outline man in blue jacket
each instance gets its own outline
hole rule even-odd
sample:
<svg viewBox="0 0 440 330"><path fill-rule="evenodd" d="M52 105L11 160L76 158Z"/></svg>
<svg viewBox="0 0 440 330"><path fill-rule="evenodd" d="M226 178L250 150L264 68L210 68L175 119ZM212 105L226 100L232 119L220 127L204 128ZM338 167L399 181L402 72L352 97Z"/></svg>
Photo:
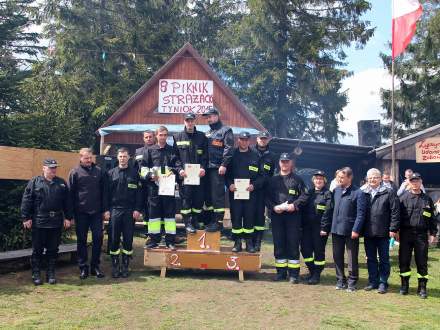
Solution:
<svg viewBox="0 0 440 330"><path fill-rule="evenodd" d="M340 186L334 189L333 204L333 215L331 224L331 228L333 248L333 255L336 271L337 282L336 289L339 290L347 288L347 292L355 292L359 271L358 261L359 241L359 236L365 220L366 212L366 199L365 195L359 188L352 185L353 173L350 167L343 167L338 174L338 179ZM348 268L349 272L348 281L345 275L344 266L344 252L346 248L348 256ZM326 227L330 228L329 224L323 224L324 229Z"/></svg>

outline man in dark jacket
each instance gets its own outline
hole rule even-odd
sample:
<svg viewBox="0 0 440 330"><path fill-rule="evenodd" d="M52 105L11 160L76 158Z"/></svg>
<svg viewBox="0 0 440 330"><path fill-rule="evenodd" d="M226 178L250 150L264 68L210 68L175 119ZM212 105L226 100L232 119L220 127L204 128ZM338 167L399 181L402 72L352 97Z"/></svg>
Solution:
<svg viewBox="0 0 440 330"><path fill-rule="evenodd" d="M388 280L390 273L389 248L389 238L394 238L399 229L400 215L399 202L396 193L391 189L384 186L381 182L381 172L377 169L373 168L367 171L367 183L360 189L365 193L367 201L367 213L363 231L364 237L364 245L367 258L367 262L369 278L369 282L365 290L369 291L377 288L379 293L383 294L387 292L388 284ZM377 258L379 255L379 263Z"/></svg>
<svg viewBox="0 0 440 330"><path fill-rule="evenodd" d="M66 229L71 226L72 218L72 210L68 193L67 183L61 178L56 176L57 162L50 158L43 161L43 174L32 178L28 183L25 189L22 200L21 209L21 213L24 229L32 229L32 254L31 258L32 276L33 283L36 285L42 285L40 270L43 253L45 249L48 262L46 281L50 284L56 284L55 270L55 266L58 253L58 249L61 239L61 231L63 227Z"/></svg>
<svg viewBox="0 0 440 330"><path fill-rule="evenodd" d="M415 260L417 268L418 288L417 293L422 298L427 298L427 294L426 287L428 279L428 245L434 241L437 230L434 211L435 211L433 202L431 198L422 191L422 179L420 173L414 173L408 178L409 184L409 190L403 193L400 199L400 211L401 217L400 234L399 257L399 262L401 281L401 286L400 293L404 295L408 294L409 286L409 281L411 274L411 268L410 268L413 250L414 250Z"/></svg>
<svg viewBox="0 0 440 330"><path fill-rule="evenodd" d="M274 155L269 148L270 134L266 131L260 133L257 138L257 143L253 149L256 151L259 157L259 175L263 176L263 187L255 192L255 221L253 238L254 248L258 253L261 249L261 244L265 228L265 213L264 192L269 178L273 176L277 161Z"/></svg>
<svg viewBox="0 0 440 330"><path fill-rule="evenodd" d="M127 148L120 148L117 153L119 165L108 172L104 189L104 219L110 220L109 225L111 228L110 254L112 259L112 277L117 278L121 276L125 278L129 276L129 259L133 253L133 247L134 221L139 219L144 202L142 189L139 176L135 167L129 165L129 154ZM120 260L119 256L122 252L122 266L120 269ZM122 248L120 248L121 240L122 233Z"/></svg>
<svg viewBox="0 0 440 330"><path fill-rule="evenodd" d="M349 166L341 169L338 175L339 187L335 188L333 198L333 212L331 229L333 248L333 255L336 271L337 282L336 289L339 290L347 288L348 293L356 291L356 284L358 280L359 268L358 262L359 240L359 236L365 222L366 208L366 201L365 194L358 188L352 185L353 173ZM345 249L347 250L349 275L348 280L348 288L344 268L344 255Z"/></svg>
<svg viewBox="0 0 440 330"><path fill-rule="evenodd" d="M220 118L220 114L218 110L212 107L204 115L207 119L210 129L206 134L208 141L208 154L207 187L206 206L208 211L210 211L210 222L206 227L206 231L211 232L219 231L219 222L223 221L225 209L225 175L232 156L234 144L234 136L231 128L222 124Z"/></svg>
<svg viewBox="0 0 440 330"><path fill-rule="evenodd" d="M192 113L187 113L184 117L184 130L178 133L173 136L174 142L174 147L177 151L182 164L183 169L180 175L186 178L185 164L196 164L200 165L199 178L204 177L208 159L207 150L207 140L206 135L196 129L195 124L196 116ZM205 197L202 181L197 185L190 185L184 184L184 180L181 180L180 190L179 190L182 203L182 207L180 211L182 215L187 233L192 234L196 232L196 227L202 222L201 217L202 209Z"/></svg>
<svg viewBox="0 0 440 330"><path fill-rule="evenodd" d="M77 247L78 263L80 270L80 278L83 279L87 278L89 274L87 244L87 235L90 228L92 235L92 256L90 266L91 274L99 278L105 277L99 267L100 263L100 256L103 239L103 222L102 224L103 212L102 201L103 197L104 175L100 168L95 165L92 160L93 152L88 148L82 148L79 153L80 159L80 164L70 171L68 183L71 202L73 206L74 216L76 223Z"/></svg>

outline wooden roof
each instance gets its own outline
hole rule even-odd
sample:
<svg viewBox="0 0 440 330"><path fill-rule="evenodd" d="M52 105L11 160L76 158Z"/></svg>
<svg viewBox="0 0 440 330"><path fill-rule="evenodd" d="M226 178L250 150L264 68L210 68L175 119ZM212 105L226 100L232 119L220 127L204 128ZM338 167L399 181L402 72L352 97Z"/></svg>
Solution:
<svg viewBox="0 0 440 330"><path fill-rule="evenodd" d="M158 105L158 87L160 79L189 79L204 80L209 79L213 81L214 85L214 105L220 110L222 121L228 125L238 127L254 128L258 130L266 130L252 113L248 111L244 105L231 90L217 75L208 64L192 46L190 43L186 43L164 66L160 69L109 118L101 127L107 127L112 125L125 124L182 124L182 114L165 114L155 112Z"/></svg>

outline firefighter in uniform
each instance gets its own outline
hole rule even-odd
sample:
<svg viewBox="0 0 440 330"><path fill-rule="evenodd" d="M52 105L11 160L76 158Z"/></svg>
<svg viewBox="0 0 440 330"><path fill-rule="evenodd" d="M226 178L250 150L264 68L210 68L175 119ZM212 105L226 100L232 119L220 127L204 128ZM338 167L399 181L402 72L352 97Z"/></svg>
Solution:
<svg viewBox="0 0 440 330"><path fill-rule="evenodd" d="M144 201L143 199L144 195L138 173L134 166L129 165L129 155L128 150L124 148L120 148L117 153L118 166L108 171L104 188L104 218L108 221L111 228L110 245L110 253L112 261L112 278L124 277L125 278L129 276L129 260L133 253L133 247L134 221L140 218L142 208ZM122 252L122 265L120 268L120 260L119 256ZM122 233L122 248L120 248L121 238Z"/></svg>
<svg viewBox="0 0 440 330"><path fill-rule="evenodd" d="M227 185L229 189L230 206L232 226L232 232L235 243L232 252L240 252L242 249L242 238L244 238L246 243L246 252L255 253L252 237L254 232L254 224L256 196L256 192L262 188L263 181L263 177L259 175L259 158L257 153L253 150L249 148L250 136L249 132L243 132L239 134L238 143L238 148L235 148L227 172ZM237 190L234 183L236 179L250 179L250 183L247 189L249 192L249 199L235 199L235 191Z"/></svg>
<svg viewBox="0 0 440 330"><path fill-rule="evenodd" d="M171 146L167 144L168 130L165 126L159 126L156 131L157 144L149 148L143 158L142 166L147 174L143 179L147 181L147 185L149 200L149 215L148 230L150 238L147 248L158 248L161 238L161 224L164 224L166 246L171 250L175 250L176 223L175 218L176 210L175 195L171 196L159 195L159 185L158 183L159 175L170 175L174 173L177 178L182 168L180 160L175 149Z"/></svg>
<svg viewBox="0 0 440 330"><path fill-rule="evenodd" d="M274 246L274 251L275 263L277 274L274 280L279 281L287 279L287 274L291 283L295 284L299 283L300 261L300 254L299 250L301 235L301 210L305 203L307 198L305 185L302 179L293 172L294 168L294 161L288 153L282 153L279 161L280 173L269 179L266 190L265 201L270 213Z"/></svg>
<svg viewBox="0 0 440 330"><path fill-rule="evenodd" d="M427 298L427 293L426 288L428 277L428 245L433 242L437 231L434 213L434 205L432 199L421 190L422 183L422 179L419 173L413 173L409 179L409 186L410 190L404 193L400 198L400 211L401 217L400 234L399 257L399 262L401 281L400 293L404 295L408 294L411 271L410 267L413 249L414 250L415 260L417 269L418 287L417 293L422 298Z"/></svg>
<svg viewBox="0 0 440 330"><path fill-rule="evenodd" d="M154 131L150 130L147 130L143 132L143 136L144 146L135 150L135 164L138 170L140 175L141 175L140 170L141 172L141 165L143 158L143 156L147 149L155 144L155 140ZM142 212L144 221L145 228L146 232L145 233L148 237L148 196L145 196L146 205ZM145 189L146 194L147 193L147 189Z"/></svg>
<svg viewBox="0 0 440 330"><path fill-rule="evenodd" d="M255 219L253 240L255 251L259 252L261 249L261 243L263 238L265 227L265 215L264 192L268 179L273 176L276 165L275 155L269 150L270 134L267 132L261 132L257 138L257 143L253 149L256 151L259 157L259 174L263 176L263 187L255 192Z"/></svg>
<svg viewBox="0 0 440 330"><path fill-rule="evenodd" d="M234 138L232 130L230 127L223 125L219 117L219 111L213 107L203 114L207 119L210 129L206 134L208 141L208 164L206 185L207 191L205 204L206 203L207 210L211 211L210 222L206 227L206 231L211 232L219 231L219 222L223 221L225 206L225 174L231 158L234 144Z"/></svg>
<svg viewBox="0 0 440 330"><path fill-rule="evenodd" d="M187 113L184 117L184 124L185 126L183 131L174 135L174 146L177 151L183 167L187 164L199 164L200 168L199 177L205 177L205 169L207 165L207 139L204 133L197 131L195 125L196 115L192 113ZM202 220L200 219L204 200L204 192L202 183L199 185L185 185L182 180L179 192L182 202L182 207L180 211L182 215L187 233L194 234L198 225ZM181 169L180 177L186 177L185 171Z"/></svg>
<svg viewBox="0 0 440 330"><path fill-rule="evenodd" d="M56 176L57 162L53 159L46 159L43 163L43 174L32 178L28 183L25 189L22 200L21 211L24 229L32 229L32 254L31 258L32 276L33 284L38 285L42 284L40 269L44 250L46 250L46 255L48 263L46 280L50 284L56 284L55 267L61 236L63 225L65 229L70 228L73 216L66 182L61 178Z"/></svg>
<svg viewBox="0 0 440 330"><path fill-rule="evenodd" d="M327 180L324 171L317 170L313 175L312 179L313 187L307 192L307 202L303 211L303 229L301 241L301 252L306 265L309 271L309 276L306 278L309 284L314 285L320 283L320 276L325 264L325 248L328 236L328 230L322 227L322 218L331 216L331 210L332 194L326 187Z"/></svg>

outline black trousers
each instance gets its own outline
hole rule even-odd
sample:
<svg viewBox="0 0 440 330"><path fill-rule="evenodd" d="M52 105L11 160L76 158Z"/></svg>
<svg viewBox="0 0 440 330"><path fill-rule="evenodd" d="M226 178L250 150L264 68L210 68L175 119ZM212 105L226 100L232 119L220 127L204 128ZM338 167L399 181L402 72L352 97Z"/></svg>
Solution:
<svg viewBox="0 0 440 330"><path fill-rule="evenodd" d="M76 218L77 251L78 259L78 264L80 268L87 266L88 259L87 238L88 232L90 228L92 235L92 248L91 267L100 265L100 259L101 249L103 241L103 224L102 217L101 213L89 214L83 213L79 213Z"/></svg>
<svg viewBox="0 0 440 330"><path fill-rule="evenodd" d="M265 193L263 189L259 189L254 192L255 196L255 205L254 228L256 232L265 230L265 206L264 197Z"/></svg>
<svg viewBox="0 0 440 330"><path fill-rule="evenodd" d="M223 220L225 209L225 175L218 175L218 169L214 168L207 169L206 192L206 206L208 211L212 211L216 221L220 221Z"/></svg>
<svg viewBox="0 0 440 330"><path fill-rule="evenodd" d="M133 242L134 228L133 209L125 209L115 208L111 210L111 217L110 222L111 232L110 255L118 255L122 252L124 254L129 255L133 255L133 248L132 246ZM120 249L121 241L121 234L122 236L122 249Z"/></svg>
<svg viewBox="0 0 440 330"><path fill-rule="evenodd" d="M153 242L159 243L161 239L161 231L162 223L164 224L165 234L165 238L166 244L174 244L175 240L176 232L176 222L175 218L176 208L175 196L158 196L158 190L153 186L153 190L150 195L149 208L149 215L148 230L150 238Z"/></svg>
<svg viewBox="0 0 440 330"><path fill-rule="evenodd" d="M314 266L320 269L324 268L325 264L325 249L328 237L328 236L320 236L321 227L319 222L311 222L303 226L302 236L301 241L301 252L305 262L308 267Z"/></svg>
<svg viewBox="0 0 440 330"><path fill-rule="evenodd" d="M297 213L289 213L285 212L281 214L277 214L272 212L271 216L274 250L275 264L276 268L288 268L298 275L300 268L300 251L299 251L301 235L301 216Z"/></svg>
<svg viewBox="0 0 440 330"><path fill-rule="evenodd" d="M204 201L205 193L203 185L202 179L199 186L191 185L186 185L182 184L180 187L180 194L182 205L180 212L185 222L192 216L193 221L198 223L202 222L201 217L202 209Z"/></svg>
<svg viewBox="0 0 440 330"><path fill-rule="evenodd" d="M344 256L345 250L347 251L348 263L348 285L353 286L357 283L359 275L358 255L359 251L359 239L353 239L349 236L345 236L334 234L332 234L333 252L333 257L335 265L337 281L346 283L347 279L345 275L345 271Z"/></svg>
<svg viewBox="0 0 440 330"><path fill-rule="evenodd" d="M32 229L32 253L31 260L33 267L39 267L42 261L43 251L46 250L46 256L49 261L57 259L59 246L61 239L61 227L55 228L40 228L33 226Z"/></svg>
<svg viewBox="0 0 440 330"><path fill-rule="evenodd" d="M234 200L234 193L230 192L229 194L230 206L232 229L233 238L251 238L254 231L255 200L255 195L251 191L249 200Z"/></svg>
<svg viewBox="0 0 440 330"><path fill-rule="evenodd" d="M411 274L411 270L410 266L413 250L414 252L415 260L417 271L418 278L427 278L428 272L428 235L426 231L417 231L412 229L406 228L401 228L400 233L399 258L400 275L403 277L409 277Z"/></svg>

